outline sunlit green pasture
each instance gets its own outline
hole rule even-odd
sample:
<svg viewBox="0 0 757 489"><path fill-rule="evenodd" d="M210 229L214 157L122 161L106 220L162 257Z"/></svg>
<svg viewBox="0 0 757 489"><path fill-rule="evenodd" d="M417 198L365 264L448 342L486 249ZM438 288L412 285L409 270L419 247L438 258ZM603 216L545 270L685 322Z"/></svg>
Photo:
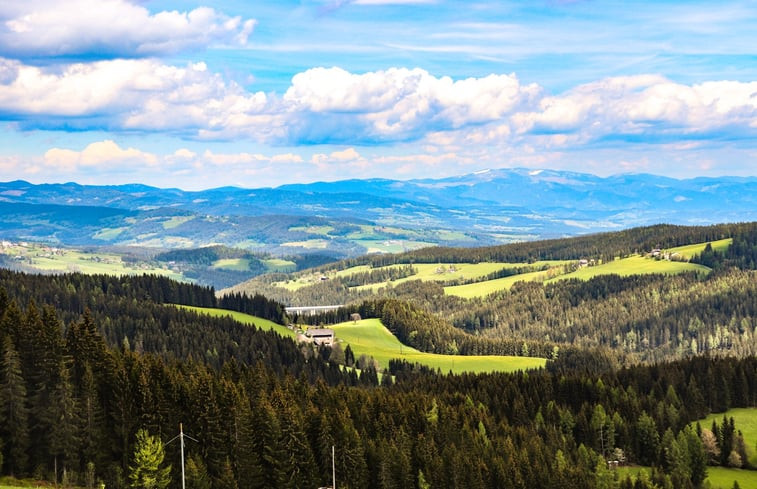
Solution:
<svg viewBox="0 0 757 489"><path fill-rule="evenodd" d="M398 285L404 282L415 280L434 281L444 282L458 280L472 280L481 279L490 274L505 268L515 268L527 266L536 267L569 263L565 261L541 261L530 264L499 262L461 263L413 264L416 273L410 276L396 280L356 286L355 290L368 289L376 290L389 284ZM302 276L292 280L279 282L273 284L293 291L319 281L322 275L330 278L341 277L347 277L351 275L369 272L375 270L395 269L407 266L406 263L373 268L367 265L360 265L337 271L328 271L321 273Z"/></svg>
<svg viewBox="0 0 757 489"><path fill-rule="evenodd" d="M586 280L602 275L615 274L622 276L659 273L666 274L675 274L692 271L704 273L708 273L711 270L706 266L691 263L650 258L643 256L635 255L626 258L618 259L609 262L594 266L581 268L573 272L561 275L550 280L551 281L575 278Z"/></svg>
<svg viewBox="0 0 757 489"><path fill-rule="evenodd" d="M457 280L463 281L481 279L490 274L505 268L514 268L526 266L533 266L538 267L548 262L540 262L530 265L516 263L494 262L484 262L480 263L466 263L414 264L412 265L416 272L414 275L388 282L383 282L355 287L358 289L371 289L376 290L389 284L396 285L413 280L434 281L445 282ZM407 265L392 265L386 268L397 268Z"/></svg>
<svg viewBox="0 0 757 489"><path fill-rule="evenodd" d="M757 471L738 469L716 466L707 466L707 478L705 482L705 487L708 482L711 489L732 489L734 481L738 481L739 485L742 489L757 487ZM617 468L619 479L624 479L628 474L634 479L640 471L644 471L649 475L651 471L650 467L642 466L630 466Z"/></svg>
<svg viewBox="0 0 757 489"><path fill-rule="evenodd" d="M91 236L95 239L104 240L106 241L114 239L117 237L127 229L127 227L120 227L116 228L103 228Z"/></svg>
<svg viewBox="0 0 757 489"><path fill-rule="evenodd" d="M755 444L757 444L757 408L733 408L724 413L714 413L699 422L702 428L710 428L714 419L721 426L724 414L729 419L733 417L736 429L742 432L749 457L750 463L757 466L757 453L755 453ZM757 483L756 485L748 487L757 487Z"/></svg>
<svg viewBox="0 0 757 489"><path fill-rule="evenodd" d="M228 259L221 259L217 260L212 264L212 268L219 269L231 270L236 271L249 271L249 260L242 258L230 258Z"/></svg>
<svg viewBox="0 0 757 489"><path fill-rule="evenodd" d="M569 273L562 273L559 267L554 267L548 271L527 273L510 277L460 286L446 287L445 294L456 295L465 298L482 297L495 292L508 289L517 281L539 281L550 282L574 278L586 280L602 275L616 274L622 276L641 274L676 274L690 271L704 273L709 273L710 269L701 265L685 262L650 258L645 256L635 255L629 257L615 260L594 266L584 267Z"/></svg>
<svg viewBox="0 0 757 489"><path fill-rule="evenodd" d="M381 368L386 368L390 359L401 359L439 369L444 373L451 371L455 373L472 372L513 371L545 367L546 360L541 358L504 356L478 356L444 355L421 352L411 347L401 344L397 338L377 319L369 319L355 322L347 322L329 326L334 329L337 339L341 341L344 347L349 344L354 353L356 358L363 354L374 357L378 361Z"/></svg>
<svg viewBox="0 0 757 489"><path fill-rule="evenodd" d="M205 314L214 317L229 317L243 324L249 325L253 325L259 329L268 331L272 330L280 334L281 336L294 338L296 335L293 331L282 325L280 325L269 320L236 311L221 309L179 305L178 307L194 311L200 314Z"/></svg>
<svg viewBox="0 0 757 489"><path fill-rule="evenodd" d="M742 489L751 488L757 488L757 471L719 467L708 467L708 474L707 481L710 482L712 489L732 489L734 481L738 481L739 485Z"/></svg>
<svg viewBox="0 0 757 489"><path fill-rule="evenodd" d="M507 290L515 283L521 281L542 281L548 279L550 275L558 273L559 267L555 267L545 271L530 272L497 279L464 285L445 287L445 294L458 296L464 298L483 297L498 291Z"/></svg>
<svg viewBox="0 0 757 489"><path fill-rule="evenodd" d="M43 272L56 272L65 273L76 272L86 274L130 275L145 274L153 274L167 276L176 280L185 280L182 276L168 269L124 262L120 256L116 254L84 251L71 249L60 249L34 244L27 247L16 246L5 252L11 256L23 257L20 263Z"/></svg>
<svg viewBox="0 0 757 489"><path fill-rule="evenodd" d="M702 253L708 243L697 243L699 244L687 245L663 250L667 253L677 253L686 259L691 259L694 255ZM710 242L713 250L723 252L732 244L733 239L731 237L726 239Z"/></svg>
<svg viewBox="0 0 757 489"><path fill-rule="evenodd" d="M292 272L296 270L297 264L290 260L273 258L269 259L261 260L266 267L269 272Z"/></svg>

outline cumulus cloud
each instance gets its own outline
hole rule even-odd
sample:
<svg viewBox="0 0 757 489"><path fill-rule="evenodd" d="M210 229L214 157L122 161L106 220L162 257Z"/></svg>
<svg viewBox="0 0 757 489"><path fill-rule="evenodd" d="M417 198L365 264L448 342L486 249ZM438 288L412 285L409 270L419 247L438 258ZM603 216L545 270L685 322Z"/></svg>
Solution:
<svg viewBox="0 0 757 489"><path fill-rule="evenodd" d="M89 59L130 58L171 54L188 49L202 48L211 44L245 45L255 25L255 20L228 16L211 8L201 7L188 12L164 11L153 14L136 2L125 0L29 0L22 2L4 2L0 8L0 55L13 58L42 60L50 58Z"/></svg>
<svg viewBox="0 0 757 489"><path fill-rule="evenodd" d="M713 136L727 129L728 137L754 137L757 121L757 82L714 81L690 86L676 83L659 76L644 75L638 76L610 78L579 86L565 94L542 98L537 111L515 115L514 120L519 133L563 133L576 134L587 140L609 137L621 138L642 136L647 139L658 138L662 139Z"/></svg>
<svg viewBox="0 0 757 489"><path fill-rule="evenodd" d="M421 69L396 69L356 74L337 68L314 68L296 75L284 94L253 92L210 71L202 62L181 67L166 65L151 59L104 61L72 64L62 70L34 66L0 58L0 113L23 129L103 129L128 132L158 132L188 138L214 140L252 140L262 143L293 146L320 145L376 145L424 140L449 152L478 145L503 143L558 149L614 140L664 144L721 138L754 140L757 130L757 82L715 81L686 86L656 75L609 78L581 85L562 94L548 95L536 84L522 85L515 75L497 75L459 80L434 76ZM352 160L359 156L348 152L337 156Z"/></svg>
<svg viewBox="0 0 757 489"><path fill-rule="evenodd" d="M473 124L480 124L499 119L514 111L527 107L537 98L541 90L534 84L522 86L514 75L498 75L454 81L448 77L435 77L424 70L398 68L361 74L353 74L339 68L314 68L294 76L290 87L283 96L283 100L290 109L300 113L301 123L292 127L291 138L305 142L322 141L335 142L412 140L431 130L450 130Z"/></svg>
<svg viewBox="0 0 757 489"><path fill-rule="evenodd" d="M106 140L89 144L81 151L57 148L52 148L45 152L43 159L45 165L60 171L70 171L88 167L117 166L134 164L151 166L159 163L156 155L133 148L122 148L112 140Z"/></svg>
<svg viewBox="0 0 757 489"><path fill-rule="evenodd" d="M152 131L212 136L220 132L223 137L232 137L241 133L247 136L253 133L260 139L272 139L282 126L281 116L270 112L267 96L263 92L250 93L235 83L226 83L220 75L209 72L203 63L191 64L185 67L168 66L153 60L116 60L71 64L61 71L22 64L18 61L0 60L0 112L9 119L18 121L22 128L62 128Z"/></svg>

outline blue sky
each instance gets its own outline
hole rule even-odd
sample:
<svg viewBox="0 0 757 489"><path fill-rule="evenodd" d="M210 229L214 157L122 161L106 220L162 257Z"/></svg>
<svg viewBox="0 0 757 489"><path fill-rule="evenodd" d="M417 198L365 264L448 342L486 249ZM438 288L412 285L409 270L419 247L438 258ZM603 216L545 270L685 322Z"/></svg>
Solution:
<svg viewBox="0 0 757 489"><path fill-rule="evenodd" d="M28 0L0 4L0 180L25 179L36 183L73 181L95 184L143 183L191 190L226 185L253 187L350 178L398 178L439 177L498 167L550 168L599 174L652 173L681 177L757 174L757 2L619 1L582 0L508 1L376 0L244 1Z"/></svg>

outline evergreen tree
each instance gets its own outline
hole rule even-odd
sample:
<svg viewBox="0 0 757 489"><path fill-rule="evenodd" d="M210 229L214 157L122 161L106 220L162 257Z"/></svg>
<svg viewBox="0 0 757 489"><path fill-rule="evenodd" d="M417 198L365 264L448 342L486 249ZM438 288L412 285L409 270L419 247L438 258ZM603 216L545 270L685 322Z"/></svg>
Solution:
<svg viewBox="0 0 757 489"><path fill-rule="evenodd" d="M238 484L234 474L230 460L227 458L223 465L221 473L219 478L214 486L214 489L238 489ZM269 486L272 487L279 487L277 486Z"/></svg>
<svg viewBox="0 0 757 489"><path fill-rule="evenodd" d="M54 459L54 465L59 471L78 467L78 456L81 445L81 441L78 430L80 423L79 413L70 379L68 367L62 361L59 366L58 381L51 394L49 408L46 412L46 422L49 435L49 450Z"/></svg>
<svg viewBox="0 0 757 489"><path fill-rule="evenodd" d="M639 418L636 425L637 438L635 454L639 463L643 465L651 465L656 462L658 454L660 439L655 421L644 411Z"/></svg>
<svg viewBox="0 0 757 489"><path fill-rule="evenodd" d="M140 429L136 435L136 441L129 474L130 488L135 489L163 489L167 487L171 480L170 478L171 466L163 466L165 456L163 443L158 438L151 435L144 429Z"/></svg>
<svg viewBox="0 0 757 489"><path fill-rule="evenodd" d="M202 460L199 456L188 456L185 469L186 481L186 487L189 489L211 489L211 480L209 474L208 476L207 468Z"/></svg>
<svg viewBox="0 0 757 489"><path fill-rule="evenodd" d="M30 444L26 386L22 375L20 359L9 336L5 336L2 343L2 357L0 365L0 438L6 442L6 472L12 475L23 475L27 467L28 457L28 451Z"/></svg>

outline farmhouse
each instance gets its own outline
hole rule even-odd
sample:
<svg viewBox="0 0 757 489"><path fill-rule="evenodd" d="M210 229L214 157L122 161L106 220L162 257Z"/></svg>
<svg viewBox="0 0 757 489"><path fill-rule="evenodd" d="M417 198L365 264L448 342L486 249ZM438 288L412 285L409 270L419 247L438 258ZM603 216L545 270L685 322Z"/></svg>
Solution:
<svg viewBox="0 0 757 489"><path fill-rule="evenodd" d="M317 328L315 329L310 329L305 332L306 337L313 343L317 345L331 346L334 342L334 332L332 329L322 328Z"/></svg>

